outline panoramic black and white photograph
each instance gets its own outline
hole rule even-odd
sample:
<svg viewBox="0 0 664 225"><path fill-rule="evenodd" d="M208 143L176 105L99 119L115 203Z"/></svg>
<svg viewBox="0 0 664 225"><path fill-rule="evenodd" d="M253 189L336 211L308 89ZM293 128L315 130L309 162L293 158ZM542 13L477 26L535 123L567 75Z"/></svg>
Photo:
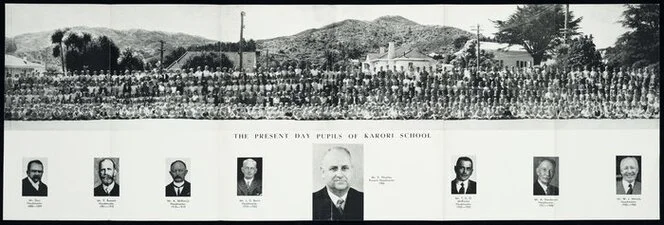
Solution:
<svg viewBox="0 0 664 225"><path fill-rule="evenodd" d="M459 120L558 119L659 119L659 4L614 4L592 5L560 4L521 5L253 5L231 6L196 5L61 5L7 4L6 8L4 120L134 120L157 119L234 120ZM37 16L51 19L34 23Z"/></svg>

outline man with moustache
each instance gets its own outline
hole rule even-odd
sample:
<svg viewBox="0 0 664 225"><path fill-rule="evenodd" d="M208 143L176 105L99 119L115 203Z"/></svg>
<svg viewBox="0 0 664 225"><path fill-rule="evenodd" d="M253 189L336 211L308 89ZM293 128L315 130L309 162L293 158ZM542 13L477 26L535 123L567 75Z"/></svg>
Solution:
<svg viewBox="0 0 664 225"><path fill-rule="evenodd" d="M637 176L639 172L639 166L636 157L626 157L621 160L619 165L620 171L622 176L620 180L616 182L616 186L617 194L622 195L641 195L641 183L637 180Z"/></svg>
<svg viewBox="0 0 664 225"><path fill-rule="evenodd" d="M537 179L534 183L534 195L558 195L558 187L550 183L555 175L556 164L554 160L549 158L542 158L537 161L537 165L536 170Z"/></svg>
<svg viewBox="0 0 664 225"><path fill-rule="evenodd" d="M262 194L262 184L261 180L254 177L258 169L256 160L251 159L247 159L243 161L241 170L244 175L243 178L237 181L237 196L257 196Z"/></svg>
<svg viewBox="0 0 664 225"><path fill-rule="evenodd" d="M115 197L119 196L119 188L120 190L119 184L115 183L115 178L118 173L116 166L115 161L109 158L105 158L100 160L98 164L98 171L101 182L101 184L94 188L94 196L108 196Z"/></svg>
<svg viewBox="0 0 664 225"><path fill-rule="evenodd" d="M44 170L43 163L39 160L33 160L28 162L26 171L27 177L22 180L22 196L47 196L47 191L48 193L47 187L41 180Z"/></svg>
<svg viewBox="0 0 664 225"><path fill-rule="evenodd" d="M451 186L452 194L476 194L476 182L469 179L473 172L473 161L468 157L464 156L458 158L455 166L454 170L456 174L456 178L451 181Z"/></svg>
<svg viewBox="0 0 664 225"><path fill-rule="evenodd" d="M323 180L326 182L326 186L313 194L313 220L330 220L334 221L345 220L363 220L363 193L352 188L350 183L353 173L353 167L351 161L351 154L346 148L340 147L331 147L326 153L322 160L320 168Z"/></svg>
<svg viewBox="0 0 664 225"><path fill-rule="evenodd" d="M173 180L172 182L165 187L165 197L189 197L191 194L191 186L190 182L186 181L185 178L188 171L184 162L180 160L177 160L170 164L170 174Z"/></svg>

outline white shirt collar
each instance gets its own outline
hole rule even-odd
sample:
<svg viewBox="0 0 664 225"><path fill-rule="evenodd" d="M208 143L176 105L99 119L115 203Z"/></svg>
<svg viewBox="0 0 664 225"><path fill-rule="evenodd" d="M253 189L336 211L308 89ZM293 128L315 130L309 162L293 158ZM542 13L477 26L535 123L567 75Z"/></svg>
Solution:
<svg viewBox="0 0 664 225"><path fill-rule="evenodd" d="M39 190L39 187L40 181L34 182L33 181L31 178L28 178L28 179L33 187L37 190Z"/></svg>
<svg viewBox="0 0 664 225"><path fill-rule="evenodd" d="M183 187L184 183L184 179L182 182L177 182L173 181L173 183L176 188L179 187Z"/></svg>
<svg viewBox="0 0 664 225"><path fill-rule="evenodd" d="M632 185L632 189L634 189L635 185L635 181L629 182L624 179L622 179L622 184L624 188L625 194L627 193L629 189L629 185L631 184Z"/></svg>
<svg viewBox="0 0 664 225"><path fill-rule="evenodd" d="M108 193L112 192L110 191L114 189L115 184L114 180L110 185L106 186L108 185L104 185L102 184L104 191L106 191Z"/></svg>
<svg viewBox="0 0 664 225"><path fill-rule="evenodd" d="M327 191L329 196L332 201L332 202L335 206L339 199L343 200L343 203L341 207L344 208L346 203L346 200L348 193L347 191L343 196L340 197L336 195L329 190L330 189L326 187L326 191Z"/></svg>
<svg viewBox="0 0 664 225"><path fill-rule="evenodd" d="M545 192L546 193L547 193L548 185L544 184L538 179L537 181L540 186L542 187Z"/></svg>
<svg viewBox="0 0 664 225"><path fill-rule="evenodd" d="M464 181L456 180L456 186L455 184L457 192L460 190L461 186L462 183L464 188L464 193L461 194L465 194L467 192L468 188L469 181L468 179Z"/></svg>
<svg viewBox="0 0 664 225"><path fill-rule="evenodd" d="M244 180L247 186L250 186L254 178L248 179L244 178Z"/></svg>

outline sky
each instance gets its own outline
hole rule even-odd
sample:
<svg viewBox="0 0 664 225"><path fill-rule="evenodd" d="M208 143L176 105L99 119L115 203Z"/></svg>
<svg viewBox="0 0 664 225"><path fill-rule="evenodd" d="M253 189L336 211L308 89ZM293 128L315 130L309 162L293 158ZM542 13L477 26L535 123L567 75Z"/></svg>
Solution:
<svg viewBox="0 0 664 225"><path fill-rule="evenodd" d="M75 26L104 27L123 30L128 29L142 29L191 34L214 40L229 41L239 41L240 21L240 12L245 11L244 26L244 39L266 39L296 34L307 29L316 28L347 19L355 19L369 21L385 15L398 15L423 25L439 25L450 26L469 31L479 25L483 35L490 36L497 31L492 21L507 19L516 9L517 5L117 5L15 4L5 4L5 35L11 37L21 34ZM604 48L613 45L618 37L627 30L618 22L624 9L623 5L615 4L585 5L570 4L570 9L575 17L583 17L579 30L585 34L592 34L597 48Z"/></svg>

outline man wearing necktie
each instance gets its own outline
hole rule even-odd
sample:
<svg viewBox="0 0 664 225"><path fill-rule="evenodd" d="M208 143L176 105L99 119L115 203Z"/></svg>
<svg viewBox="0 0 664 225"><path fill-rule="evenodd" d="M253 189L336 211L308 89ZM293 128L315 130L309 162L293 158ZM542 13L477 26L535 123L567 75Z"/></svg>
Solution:
<svg viewBox="0 0 664 225"><path fill-rule="evenodd" d="M622 195L641 195L641 182L637 180L637 178L639 171L639 165L636 157L629 156L631 157L626 157L621 160L619 166L621 175L621 179L616 182L616 186L617 194Z"/></svg>
<svg viewBox="0 0 664 225"><path fill-rule="evenodd" d="M335 221L344 220L363 220L363 193L352 188L350 183L353 173L353 169L350 152L346 148L340 147L331 147L326 153L322 160L320 168L323 180L326 182L326 186L313 194L313 220L331 220Z"/></svg>
<svg viewBox="0 0 664 225"><path fill-rule="evenodd" d="M191 194L191 183L185 180L188 171L185 163L181 160L177 160L172 162L170 166L170 174L173 180L172 182L165 187L165 197L189 197Z"/></svg>
<svg viewBox="0 0 664 225"><path fill-rule="evenodd" d="M555 175L556 169L556 163L553 159L549 158L542 158L537 161L537 166L535 171L537 176L537 178L534 184L534 195L558 195L558 187L550 183Z"/></svg>
<svg viewBox="0 0 664 225"><path fill-rule="evenodd" d="M120 189L119 185L115 180L118 173L116 165L116 161L110 158L104 158L99 161L98 166L98 171L101 184L94 188L94 196L106 196L119 197L119 189Z"/></svg>
<svg viewBox="0 0 664 225"><path fill-rule="evenodd" d="M257 162L253 159L247 159L243 161L241 171L244 175L242 179L238 180L237 184L237 196L256 196L262 194L262 183L260 179L254 176L258 170L257 166Z"/></svg>
<svg viewBox="0 0 664 225"><path fill-rule="evenodd" d="M473 163L471 158L464 156L458 158L455 166L454 170L456 174L456 178L451 182L451 186L452 194L476 194L476 182L469 179L473 172Z"/></svg>

